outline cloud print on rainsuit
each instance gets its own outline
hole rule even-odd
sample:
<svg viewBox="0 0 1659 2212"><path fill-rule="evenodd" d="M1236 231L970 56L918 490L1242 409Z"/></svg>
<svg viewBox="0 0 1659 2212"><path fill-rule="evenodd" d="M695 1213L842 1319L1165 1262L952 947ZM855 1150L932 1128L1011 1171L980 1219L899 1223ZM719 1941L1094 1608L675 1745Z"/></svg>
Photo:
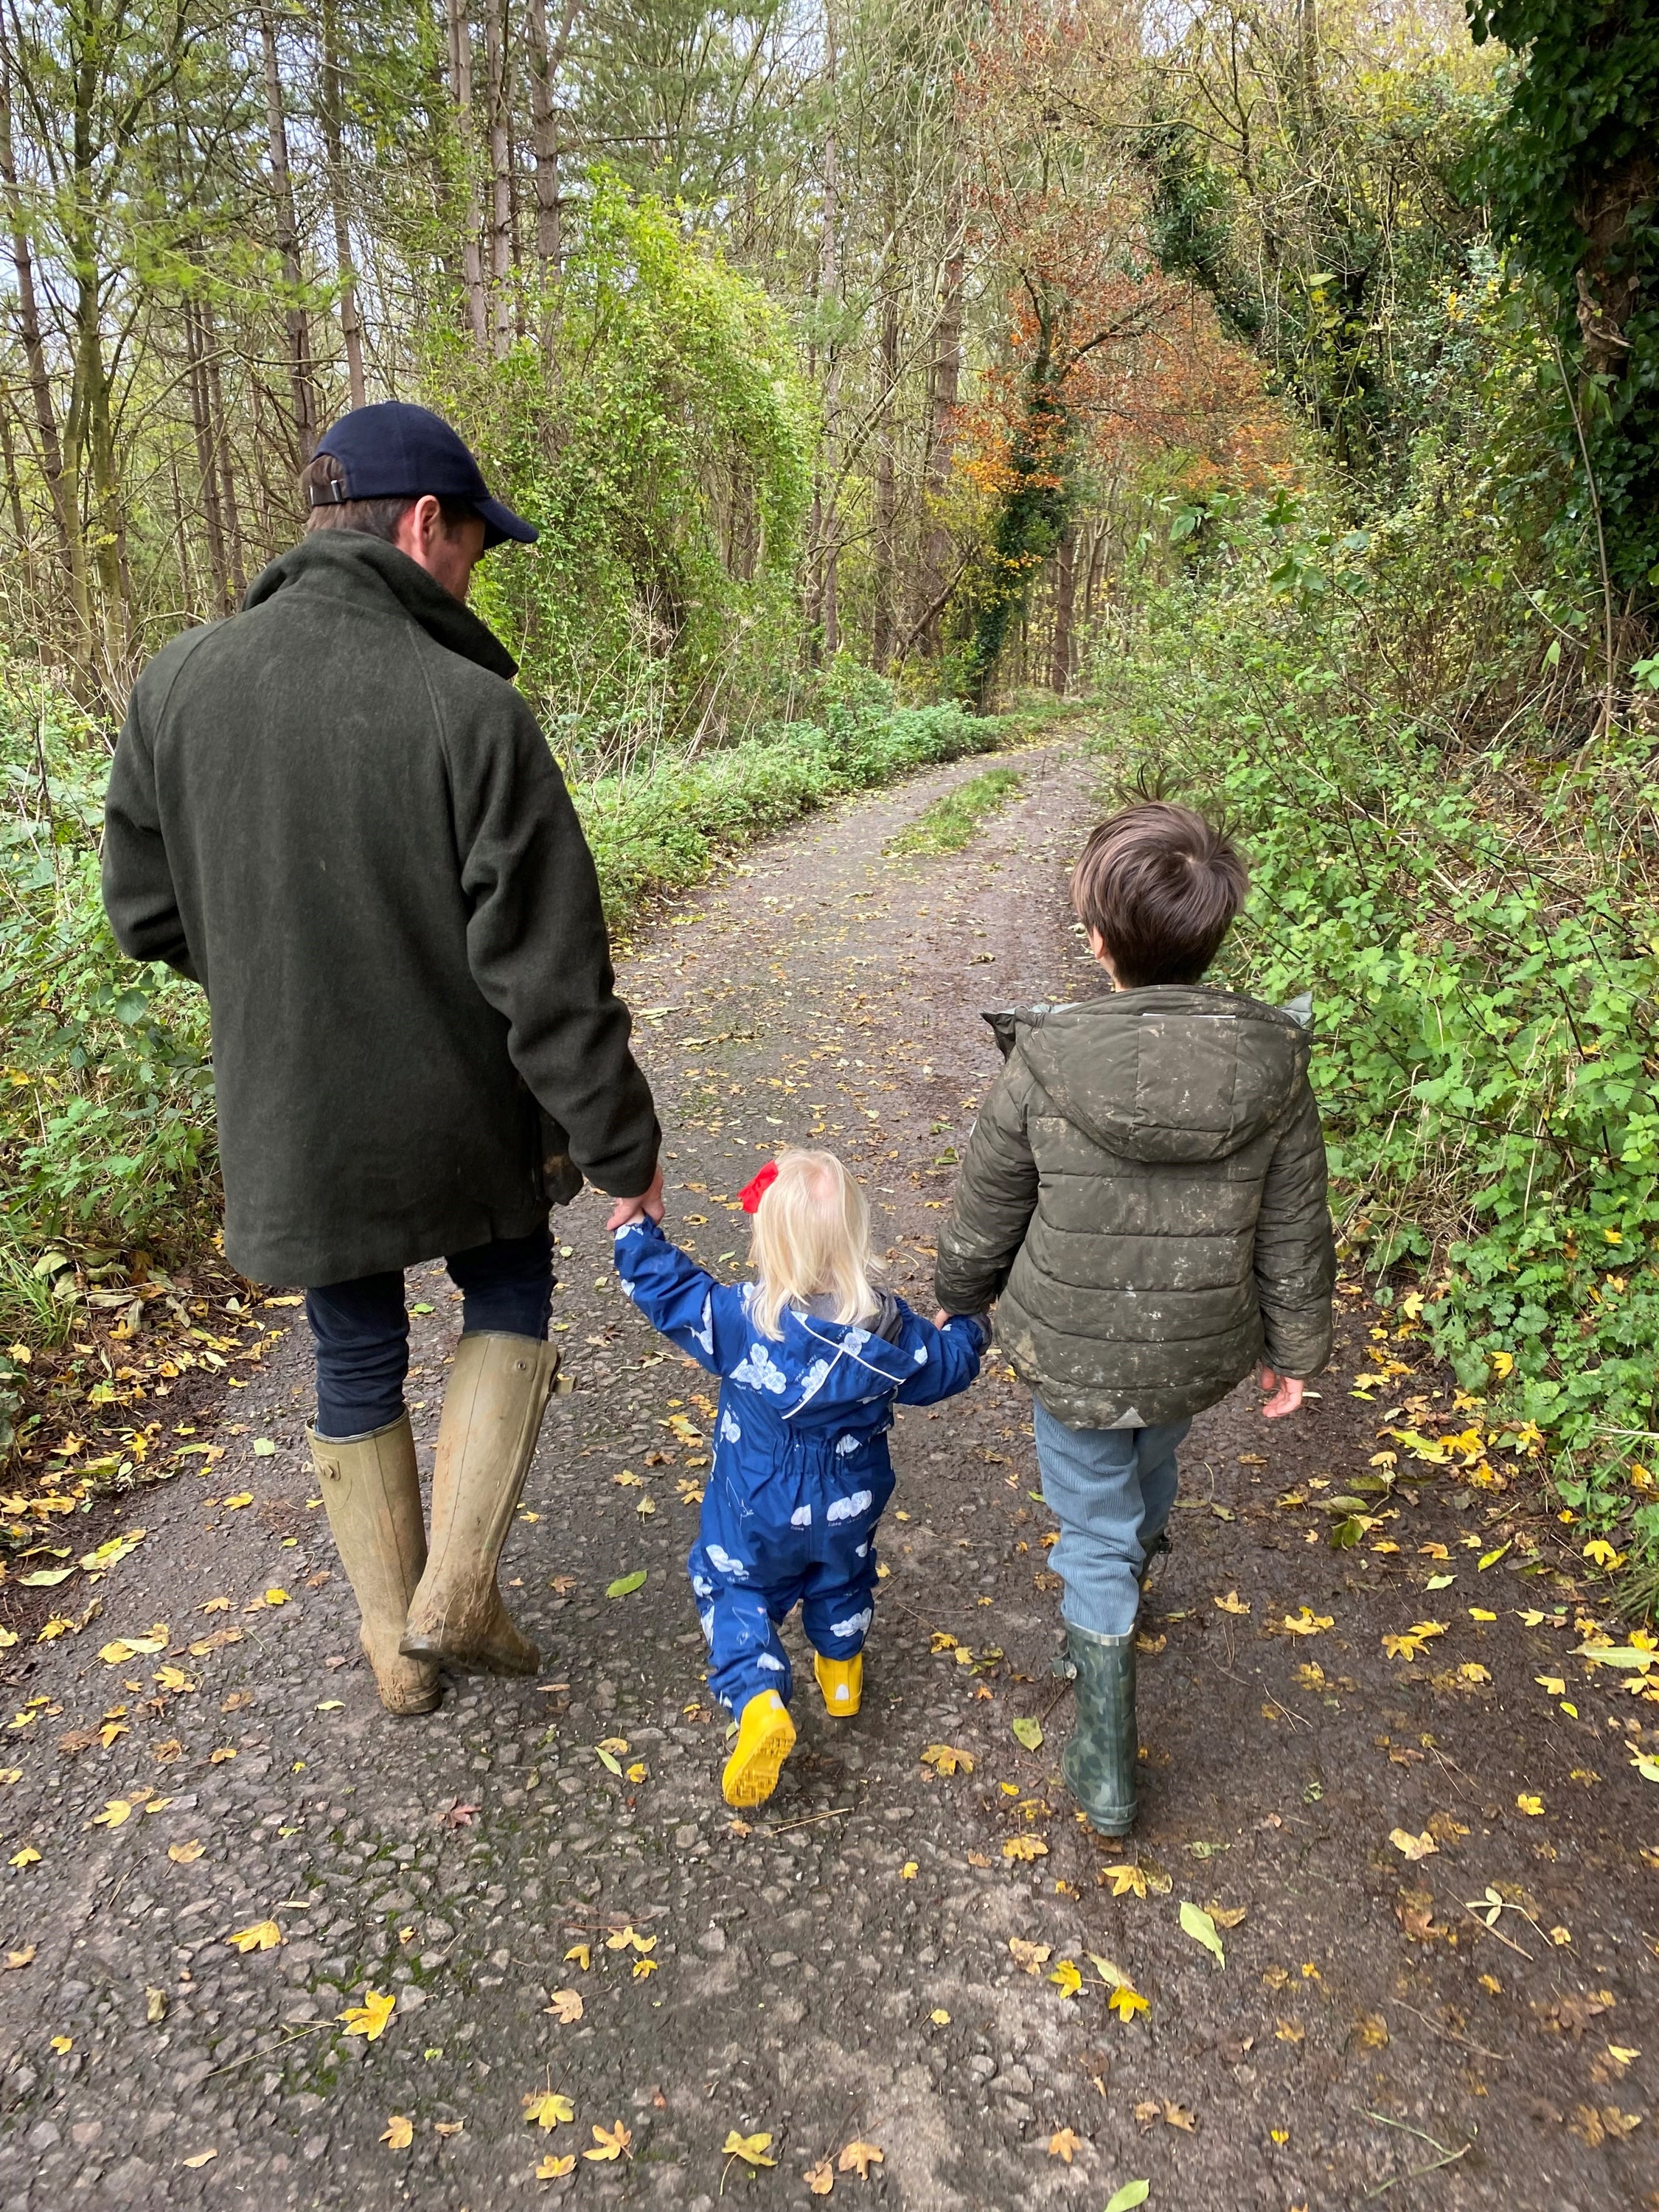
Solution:
<svg viewBox="0 0 1659 2212"><path fill-rule="evenodd" d="M877 1574L873 1531L895 1482L886 1440L895 1404L928 1405L963 1390L976 1376L986 1336L977 1320L957 1316L939 1329L898 1299L887 1300L878 1331L786 1310L776 1341L763 1338L750 1316L750 1286L726 1287L673 1245L656 1224L641 1219L616 1232L615 1260L627 1292L657 1329L723 1380L699 1537L688 1562L711 1650L710 1687L733 1712L765 1687L790 1695L789 1668L775 1626L799 1603L809 1643L829 1658L848 1659L861 1648L871 1623Z"/></svg>

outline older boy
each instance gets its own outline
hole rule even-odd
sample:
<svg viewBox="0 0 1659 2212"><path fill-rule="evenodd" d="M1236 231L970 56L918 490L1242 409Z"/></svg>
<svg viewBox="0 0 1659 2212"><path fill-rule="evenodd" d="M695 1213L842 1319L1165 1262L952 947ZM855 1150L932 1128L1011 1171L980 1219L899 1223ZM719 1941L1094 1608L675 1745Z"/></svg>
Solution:
<svg viewBox="0 0 1659 2212"><path fill-rule="evenodd" d="M1309 1038L1294 1015L1201 983L1247 892L1245 863L1230 839L1188 809L1157 801L1131 807L1093 831L1073 873L1072 898L1112 996L993 1018L1007 1059L975 1128L939 1249L935 1287L945 1310L975 1314L998 1300L998 1341L1030 1389L1043 1493L1061 1526L1052 1562L1066 1584L1062 1609L1076 1690L1076 1725L1061 1764L1069 1786L1098 1831L1121 1835L1136 1815L1135 1620L1148 1559L1159 1549L1176 1491L1176 1451L1195 1413L1224 1398L1258 1361L1270 1419L1292 1413L1329 1356L1334 1262L1322 1130L1308 1075Z"/></svg>

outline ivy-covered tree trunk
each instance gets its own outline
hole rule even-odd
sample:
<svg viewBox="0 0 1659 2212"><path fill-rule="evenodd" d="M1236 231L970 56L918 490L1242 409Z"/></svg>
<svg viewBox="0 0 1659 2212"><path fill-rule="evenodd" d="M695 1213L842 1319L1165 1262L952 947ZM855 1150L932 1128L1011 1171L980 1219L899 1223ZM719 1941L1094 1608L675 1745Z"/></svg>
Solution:
<svg viewBox="0 0 1659 2212"><path fill-rule="evenodd" d="M969 678L978 709L988 712L994 696L998 665L1010 632L1024 613L1035 577L1060 541L1073 504L1073 425L1064 392L1064 368L1060 360L1062 309L1046 298L1038 305L1036 341L1024 384L1022 412L1007 461L1006 488L990 530L986 572L981 583L969 656Z"/></svg>

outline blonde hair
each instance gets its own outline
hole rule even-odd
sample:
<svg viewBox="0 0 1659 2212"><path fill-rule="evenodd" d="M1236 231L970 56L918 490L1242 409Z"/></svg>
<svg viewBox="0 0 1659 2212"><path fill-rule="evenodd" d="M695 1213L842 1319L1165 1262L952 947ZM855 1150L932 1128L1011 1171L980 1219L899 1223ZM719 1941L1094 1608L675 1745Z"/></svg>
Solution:
<svg viewBox="0 0 1659 2212"><path fill-rule="evenodd" d="M825 1297L835 1301L832 1320L854 1324L874 1317L881 1304L870 1279L878 1268L871 1247L869 1215L863 1193L836 1155L825 1151L791 1150L778 1155L776 1177L763 1194L754 1218L751 1254L758 1280L750 1311L763 1334L775 1340L781 1334L780 1317L786 1306Z"/></svg>

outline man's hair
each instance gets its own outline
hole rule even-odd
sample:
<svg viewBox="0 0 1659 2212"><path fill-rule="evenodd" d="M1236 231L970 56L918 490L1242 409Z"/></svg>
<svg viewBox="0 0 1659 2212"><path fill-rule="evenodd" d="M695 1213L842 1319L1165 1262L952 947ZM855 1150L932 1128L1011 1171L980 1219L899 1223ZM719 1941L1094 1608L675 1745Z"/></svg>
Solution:
<svg viewBox="0 0 1659 2212"><path fill-rule="evenodd" d="M393 542L401 520L416 502L416 495L356 500L334 497L331 487L343 485L346 471L332 454L319 453L301 470L299 482L307 507L307 534L325 530L352 530ZM445 499L440 501L446 532L453 533L459 523L477 517L477 510L470 502Z"/></svg>
<svg viewBox="0 0 1659 2212"><path fill-rule="evenodd" d="M1071 889L1073 908L1085 927L1097 932L1123 988L1196 983L1212 963L1249 890L1246 862L1229 835L1189 808L1156 799L1128 807L1093 830L1073 872Z"/></svg>

